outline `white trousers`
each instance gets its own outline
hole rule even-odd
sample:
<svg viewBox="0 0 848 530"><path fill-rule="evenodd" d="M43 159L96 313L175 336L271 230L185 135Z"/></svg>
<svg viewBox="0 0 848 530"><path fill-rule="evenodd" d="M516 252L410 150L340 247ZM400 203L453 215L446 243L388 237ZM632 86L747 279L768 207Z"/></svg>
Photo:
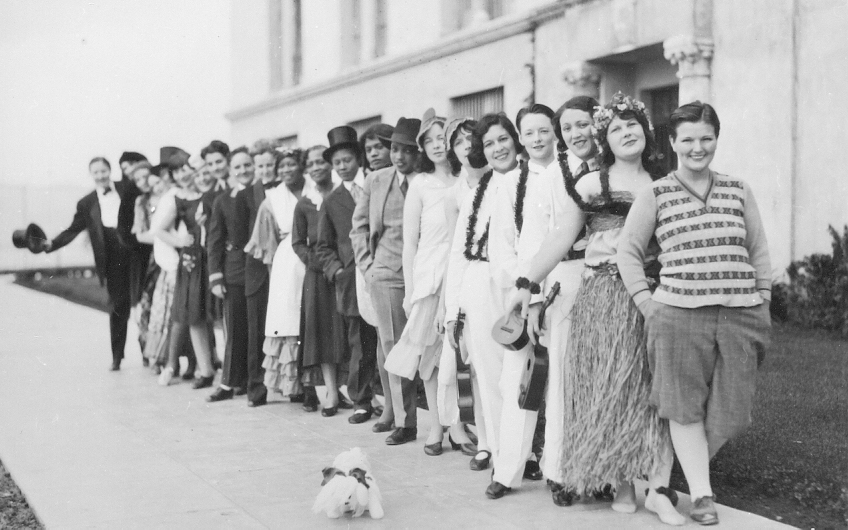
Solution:
<svg viewBox="0 0 848 530"><path fill-rule="evenodd" d="M502 400L499 439L499 450L494 459L494 480L510 488L520 487L525 465L532 451L532 443L537 421L538 412L521 409L518 404L519 386L532 346L532 344L519 351L504 350L502 369L498 384Z"/></svg>
<svg viewBox="0 0 848 530"><path fill-rule="evenodd" d="M541 465L544 476L548 479L559 483L563 483L562 448L564 432L563 417L564 412L563 361L570 332L571 318L571 309L576 295L581 283L584 266L583 260L572 260L558 264L548 277L545 285L548 289L556 282L560 282L560 293L546 313L546 336L542 339L543 344L547 342L549 357L549 372L546 397L546 412L545 443Z"/></svg>

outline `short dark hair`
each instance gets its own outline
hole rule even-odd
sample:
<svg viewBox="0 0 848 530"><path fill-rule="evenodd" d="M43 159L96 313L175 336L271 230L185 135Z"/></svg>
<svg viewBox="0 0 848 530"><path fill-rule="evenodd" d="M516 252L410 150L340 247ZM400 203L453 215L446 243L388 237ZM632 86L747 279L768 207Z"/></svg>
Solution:
<svg viewBox="0 0 848 530"><path fill-rule="evenodd" d="M138 163L143 161L147 161L147 158L143 155L137 152L128 151L123 153L119 159L119 165L125 163L123 162L128 162L133 164Z"/></svg>
<svg viewBox="0 0 848 530"><path fill-rule="evenodd" d="M246 146L241 146L236 148L231 151L229 151L226 157L229 164L234 157L234 156L240 153L243 153L247 155L252 158L252 156L249 150ZM208 151L207 154L214 152L221 152L219 151Z"/></svg>
<svg viewBox="0 0 848 530"><path fill-rule="evenodd" d="M696 101L680 106L672 112L669 118L669 133L672 139L676 139L677 128L681 123L688 122L692 123L703 122L713 126L716 138L718 138L720 130L720 121L714 108L709 104L696 100Z"/></svg>
<svg viewBox="0 0 848 530"><path fill-rule="evenodd" d="M549 107L540 103L535 103L531 105L521 108L516 115L515 124L516 128L520 131L522 119L529 114L542 114L552 120L555 112Z"/></svg>
<svg viewBox="0 0 848 530"><path fill-rule="evenodd" d="M447 158L450 164L453 174L459 174L462 168L462 164L458 158L454 150L453 145L460 131L464 131L467 133L473 133L474 129L477 125L477 121L469 119L462 122L451 134L449 138L447 138Z"/></svg>
<svg viewBox="0 0 848 530"><path fill-rule="evenodd" d="M225 158L229 160L230 156L230 149L228 145L222 141L218 140L212 140L209 145L208 145L201 150L201 158L205 159L208 154L215 153L219 153Z"/></svg>
<svg viewBox="0 0 848 530"><path fill-rule="evenodd" d="M580 110L588 113L591 122L596 107L600 106L597 100L589 96L577 96L568 100L557 110L552 119L555 134L561 146L565 147L565 142L561 130L561 120L562 116L566 110L571 109Z"/></svg>
<svg viewBox="0 0 848 530"><path fill-rule="evenodd" d="M483 149L483 138L492 126L499 125L504 128L514 141L515 147L518 153L523 152L522 144L520 143L518 134L514 126L507 116L502 112L495 114L486 114L479 120L472 134L472 144L468 157L470 165L475 168L481 168L488 164Z"/></svg>
<svg viewBox="0 0 848 530"><path fill-rule="evenodd" d="M365 170L371 170L370 164L367 159L365 146L366 140L378 140L385 148L385 143L380 137L380 135L390 137L393 130L392 126L382 123L377 123L372 125L361 134L358 141L361 157L361 167Z"/></svg>
<svg viewBox="0 0 848 530"><path fill-rule="evenodd" d="M101 162L106 165L109 170L111 171L111 165L105 157L99 156L91 159L89 163L89 169L94 164L98 162Z"/></svg>

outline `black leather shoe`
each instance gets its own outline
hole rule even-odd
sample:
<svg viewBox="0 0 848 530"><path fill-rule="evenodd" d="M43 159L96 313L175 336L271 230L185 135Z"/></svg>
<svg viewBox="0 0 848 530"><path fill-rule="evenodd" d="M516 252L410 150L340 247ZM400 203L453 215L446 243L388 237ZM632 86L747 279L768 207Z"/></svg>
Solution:
<svg viewBox="0 0 848 530"><path fill-rule="evenodd" d="M193 380L195 377L195 370L193 369L187 369L187 371L186 372L182 374L181 378L184 380L188 381L189 380Z"/></svg>
<svg viewBox="0 0 848 530"><path fill-rule="evenodd" d="M248 406L251 407L256 407L263 406L267 404L267 395L264 395L259 398L252 400L248 400Z"/></svg>
<svg viewBox="0 0 848 530"><path fill-rule="evenodd" d="M338 406L333 406L335 407L324 407L321 412L322 416L326 417L330 417L335 416L338 410Z"/></svg>
<svg viewBox="0 0 848 530"><path fill-rule="evenodd" d="M300 393L302 394L298 394L290 396L290 402L293 403L302 403L304 402L306 397L304 393Z"/></svg>
<svg viewBox="0 0 848 530"><path fill-rule="evenodd" d="M511 491L511 489L496 481L492 481L486 490L486 496L491 499L498 499L504 496L507 492Z"/></svg>
<svg viewBox="0 0 848 530"><path fill-rule="evenodd" d="M453 451L460 450L464 454L468 456L475 456L478 452L476 444L470 443L463 443L461 444L453 441L453 440L449 433L448 437L451 447Z"/></svg>
<svg viewBox="0 0 848 530"><path fill-rule="evenodd" d="M393 421L383 422L377 421L372 427L372 432L376 433L380 433L392 431L394 429L394 425Z"/></svg>
<svg viewBox="0 0 848 530"><path fill-rule="evenodd" d="M316 412L318 409L318 404L319 402L317 396L314 392L307 394L303 404L302 409L306 412Z"/></svg>
<svg viewBox="0 0 848 530"><path fill-rule="evenodd" d="M424 452L429 456L438 456L443 454L443 450L442 441L431 444L424 444Z"/></svg>
<svg viewBox="0 0 848 530"><path fill-rule="evenodd" d="M386 442L387 445L399 445L414 441L417 437L417 428L396 428L392 434L387 437Z"/></svg>
<svg viewBox="0 0 848 530"><path fill-rule="evenodd" d="M478 455L471 459L469 466L472 471L479 471L487 469L489 466L492 455L490 451L486 450L482 450L476 454ZM485 452L485 458L478 458L476 457Z"/></svg>
<svg viewBox="0 0 848 530"><path fill-rule="evenodd" d="M216 402L231 399L233 398L234 393L233 389L224 389L219 387L209 396L206 399L207 402Z"/></svg>
<svg viewBox="0 0 848 530"><path fill-rule="evenodd" d="M214 374L213 376L201 377L196 379L192 386L193 389L198 389L207 388L212 386L214 381Z"/></svg>
<svg viewBox="0 0 848 530"><path fill-rule="evenodd" d="M119 371L120 369L120 361L113 361L110 368L110 371Z"/></svg>
<svg viewBox="0 0 848 530"><path fill-rule="evenodd" d="M363 423L368 420L372 417L372 411L364 409L358 409L348 418L348 422L352 424L359 424Z"/></svg>
<svg viewBox="0 0 848 530"><path fill-rule="evenodd" d="M527 461L524 470L523 474L523 478L530 480L537 481L543 479L543 474L537 461Z"/></svg>

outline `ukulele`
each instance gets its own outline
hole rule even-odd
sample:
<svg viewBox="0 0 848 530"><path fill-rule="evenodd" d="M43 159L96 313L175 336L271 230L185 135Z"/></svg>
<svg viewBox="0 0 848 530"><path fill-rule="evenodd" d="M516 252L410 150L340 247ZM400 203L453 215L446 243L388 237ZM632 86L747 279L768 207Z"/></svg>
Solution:
<svg viewBox="0 0 848 530"><path fill-rule="evenodd" d="M455 349L457 372L456 378L457 382L458 400L459 414L461 422L470 423L474 423L474 417L473 406L474 404L470 366L462 361L461 348L461 343L464 324L465 314L460 310L457 316L454 332L454 340L457 345Z"/></svg>
<svg viewBox="0 0 848 530"><path fill-rule="evenodd" d="M533 351L529 353L527 362L524 369L520 383L518 402L520 408L524 410L538 411L543 400L548 377L549 359L547 348L542 345L537 338ZM546 310L553 302L560 290L560 285L557 281L552 287L541 307L539 318L539 328L543 328Z"/></svg>

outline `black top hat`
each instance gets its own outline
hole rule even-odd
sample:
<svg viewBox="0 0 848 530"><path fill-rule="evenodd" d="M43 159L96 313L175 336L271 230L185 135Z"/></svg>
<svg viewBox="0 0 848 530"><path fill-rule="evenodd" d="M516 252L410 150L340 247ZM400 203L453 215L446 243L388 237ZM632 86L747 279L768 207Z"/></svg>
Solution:
<svg viewBox="0 0 848 530"><path fill-rule="evenodd" d="M43 245L48 239L44 231L37 225L32 223L24 230L16 230L13 232L12 239L14 246L18 248L28 248L32 253L36 254L43 251Z"/></svg>
<svg viewBox="0 0 848 530"><path fill-rule="evenodd" d="M347 148L353 150L359 158L360 152L360 147L358 143L356 130L347 125L333 128L326 134L329 142L329 147L323 152L323 157L327 162L331 162L332 155L340 149Z"/></svg>
<svg viewBox="0 0 848 530"><path fill-rule="evenodd" d="M378 136L386 147L390 147L392 143L397 143L418 148L416 137L419 131L421 125L421 121L417 119L409 119L401 117L398 121L390 138L388 137Z"/></svg>

